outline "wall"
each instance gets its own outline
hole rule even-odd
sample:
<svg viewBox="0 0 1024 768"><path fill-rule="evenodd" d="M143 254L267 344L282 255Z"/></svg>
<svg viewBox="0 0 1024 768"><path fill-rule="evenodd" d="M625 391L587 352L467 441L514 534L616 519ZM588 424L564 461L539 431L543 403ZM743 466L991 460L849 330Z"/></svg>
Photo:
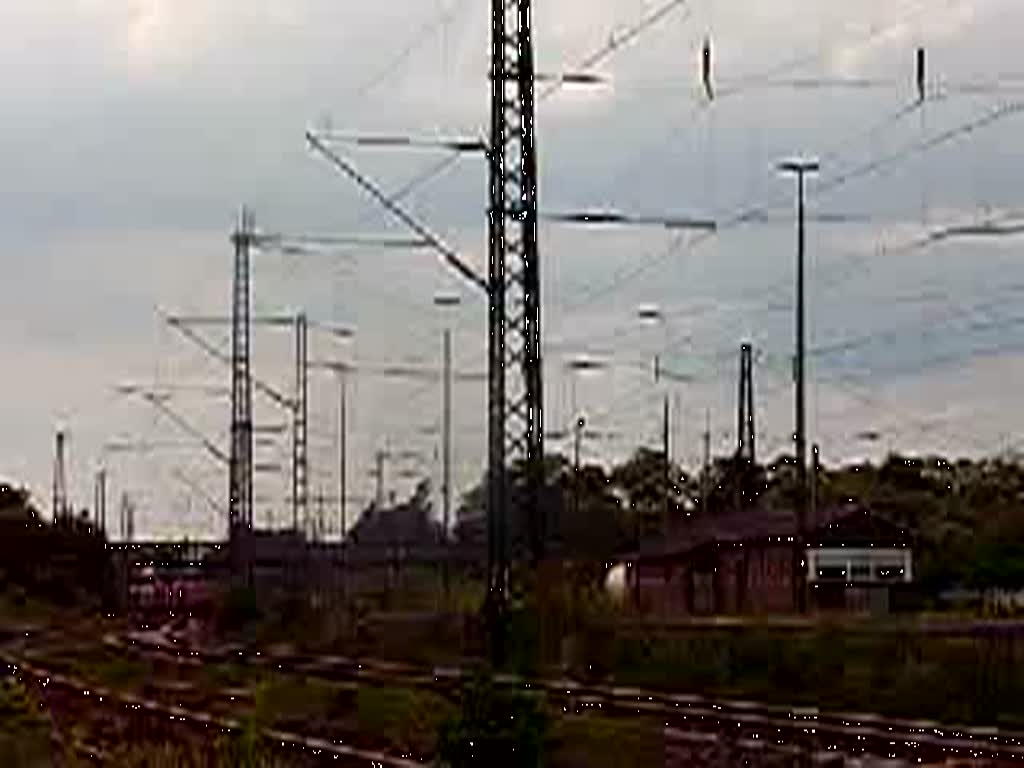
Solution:
<svg viewBox="0 0 1024 768"><path fill-rule="evenodd" d="M792 549L784 545L767 544L758 546L723 547L695 556L677 558L668 564L643 564L639 567L640 579L640 612L666 616L733 614L785 613L793 610L792 583ZM634 583L631 572L628 576L631 596Z"/></svg>

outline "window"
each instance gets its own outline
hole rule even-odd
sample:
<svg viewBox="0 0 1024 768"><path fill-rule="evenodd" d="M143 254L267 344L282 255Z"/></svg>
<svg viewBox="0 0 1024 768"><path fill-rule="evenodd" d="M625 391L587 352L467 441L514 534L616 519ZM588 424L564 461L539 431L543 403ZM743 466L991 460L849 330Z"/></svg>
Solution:
<svg viewBox="0 0 1024 768"><path fill-rule="evenodd" d="M902 568L898 566L886 564L879 564L875 570L876 578L880 581L892 581L899 580L902 576Z"/></svg>
<svg viewBox="0 0 1024 768"><path fill-rule="evenodd" d="M867 581L871 579L871 568L869 562L864 562L862 563L853 563L851 570L851 581Z"/></svg>

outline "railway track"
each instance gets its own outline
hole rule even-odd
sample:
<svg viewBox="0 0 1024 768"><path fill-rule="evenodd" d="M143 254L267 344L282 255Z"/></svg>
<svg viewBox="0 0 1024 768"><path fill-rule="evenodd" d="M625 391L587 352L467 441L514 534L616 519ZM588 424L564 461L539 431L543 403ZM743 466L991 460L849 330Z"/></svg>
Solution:
<svg viewBox="0 0 1024 768"><path fill-rule="evenodd" d="M737 750L748 756L770 754L818 756L824 761L863 756L888 759L897 764L944 764L951 760L966 760L972 765L1018 765L1024 763L1024 735L988 728L943 725L935 722L898 719L876 715L823 712L813 708L795 708L601 684L590 684L568 679L530 680L513 675L495 675L494 682L504 688L545 694L549 702L569 714L602 713L607 716L639 718L663 724L667 747L713 742L718 749ZM345 684L421 687L453 694L473 673L468 669L439 667L427 670L399 663L333 656L320 656L225 649L217 650L185 649L170 639L153 634L106 638L111 647L160 659L164 662L198 668L204 665L230 663Z"/></svg>
<svg viewBox="0 0 1024 768"><path fill-rule="evenodd" d="M115 718L128 721L131 735L143 742L159 739L176 739L183 735L206 743L218 735L240 732L245 725L239 720L205 711L177 706L91 684L83 680L53 672L42 667L25 663L5 652L0 655L0 661L8 674L13 674L40 693L55 718L55 743L69 743L75 752L95 763L109 763L110 755L104 744L71 740L58 723L90 721ZM259 737L274 754L286 757L300 765L315 765L328 762L336 766L376 766L382 768L414 768L422 766L420 762L380 752L366 750L333 741L269 728L260 730Z"/></svg>
<svg viewBox="0 0 1024 768"><path fill-rule="evenodd" d="M607 717L638 719L663 729L667 765L857 765L857 760L889 765L1018 765L1024 762L1024 735L986 728L945 726L935 722L902 720L869 714L848 714L786 707L560 679L529 680L512 675L496 675L497 686L545 695L550 704L570 715L602 714ZM161 633L128 633L105 635L103 643L109 651L173 666L185 677L212 665L230 664L325 681L355 691L360 685L420 687L453 695L473 671L456 667L427 669L399 663L334 656L307 656L295 653L248 651L241 649L188 649ZM207 712L148 700L170 718L185 712L195 713L194 724L220 722L227 728L238 723L229 715L251 703L251 691L223 689L207 705ZM183 680L178 685L168 684L159 698L187 700L197 685ZM331 741L290 734L283 742L321 749ZM372 753L380 764L380 758L399 759L382 753Z"/></svg>

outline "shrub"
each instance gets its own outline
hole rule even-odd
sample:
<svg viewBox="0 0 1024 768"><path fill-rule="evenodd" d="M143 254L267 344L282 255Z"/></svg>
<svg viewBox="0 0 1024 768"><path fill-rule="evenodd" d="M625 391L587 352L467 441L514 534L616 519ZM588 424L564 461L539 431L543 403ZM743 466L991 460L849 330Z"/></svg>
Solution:
<svg viewBox="0 0 1024 768"><path fill-rule="evenodd" d="M455 714L453 705L438 694L428 691L406 688L368 687L360 685L356 699L358 724L360 731L378 737L403 750L408 750L420 757L434 753L439 732L446 721Z"/></svg>
<svg viewBox="0 0 1024 768"><path fill-rule="evenodd" d="M492 768L528 768L542 765L544 744L548 729L549 720L542 701L535 696L519 693L501 693L495 690L488 676L479 675L462 690L459 713L444 722L438 741L437 764L446 768L462 768L471 766L486 765Z"/></svg>
<svg viewBox="0 0 1024 768"><path fill-rule="evenodd" d="M50 723L37 698L19 681L11 677L5 677L0 682L0 765L16 768L40 768L50 764Z"/></svg>

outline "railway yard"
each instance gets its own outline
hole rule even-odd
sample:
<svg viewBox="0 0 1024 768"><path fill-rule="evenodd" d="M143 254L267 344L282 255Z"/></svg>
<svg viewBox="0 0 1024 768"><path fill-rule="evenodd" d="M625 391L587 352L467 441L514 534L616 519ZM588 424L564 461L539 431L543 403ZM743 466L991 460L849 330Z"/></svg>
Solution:
<svg viewBox="0 0 1024 768"><path fill-rule="evenodd" d="M364 658L299 654L286 648L196 647L187 645L169 625L159 630L138 631L112 620L101 626L15 627L3 632L1 657L8 670L40 694L52 718L54 745L68 745L93 764L110 764L119 743L188 743L202 752L224 738L245 733L252 722L260 740L280 765L428 765L435 757L431 722L411 722L429 710L436 718L453 705L474 671L469 667L432 668ZM987 729L960 727L858 714L831 713L553 678L530 680L506 674L495 678L496 687L543 699L556 717L562 749L554 751L552 765L595 764L589 759L573 763L572 754L586 754L583 741L600 744L599 727L613 721L623 737L664 766L711 765L948 765L997 766L1024 763L1024 735ZM375 699L395 709L372 722L367 713Z"/></svg>

